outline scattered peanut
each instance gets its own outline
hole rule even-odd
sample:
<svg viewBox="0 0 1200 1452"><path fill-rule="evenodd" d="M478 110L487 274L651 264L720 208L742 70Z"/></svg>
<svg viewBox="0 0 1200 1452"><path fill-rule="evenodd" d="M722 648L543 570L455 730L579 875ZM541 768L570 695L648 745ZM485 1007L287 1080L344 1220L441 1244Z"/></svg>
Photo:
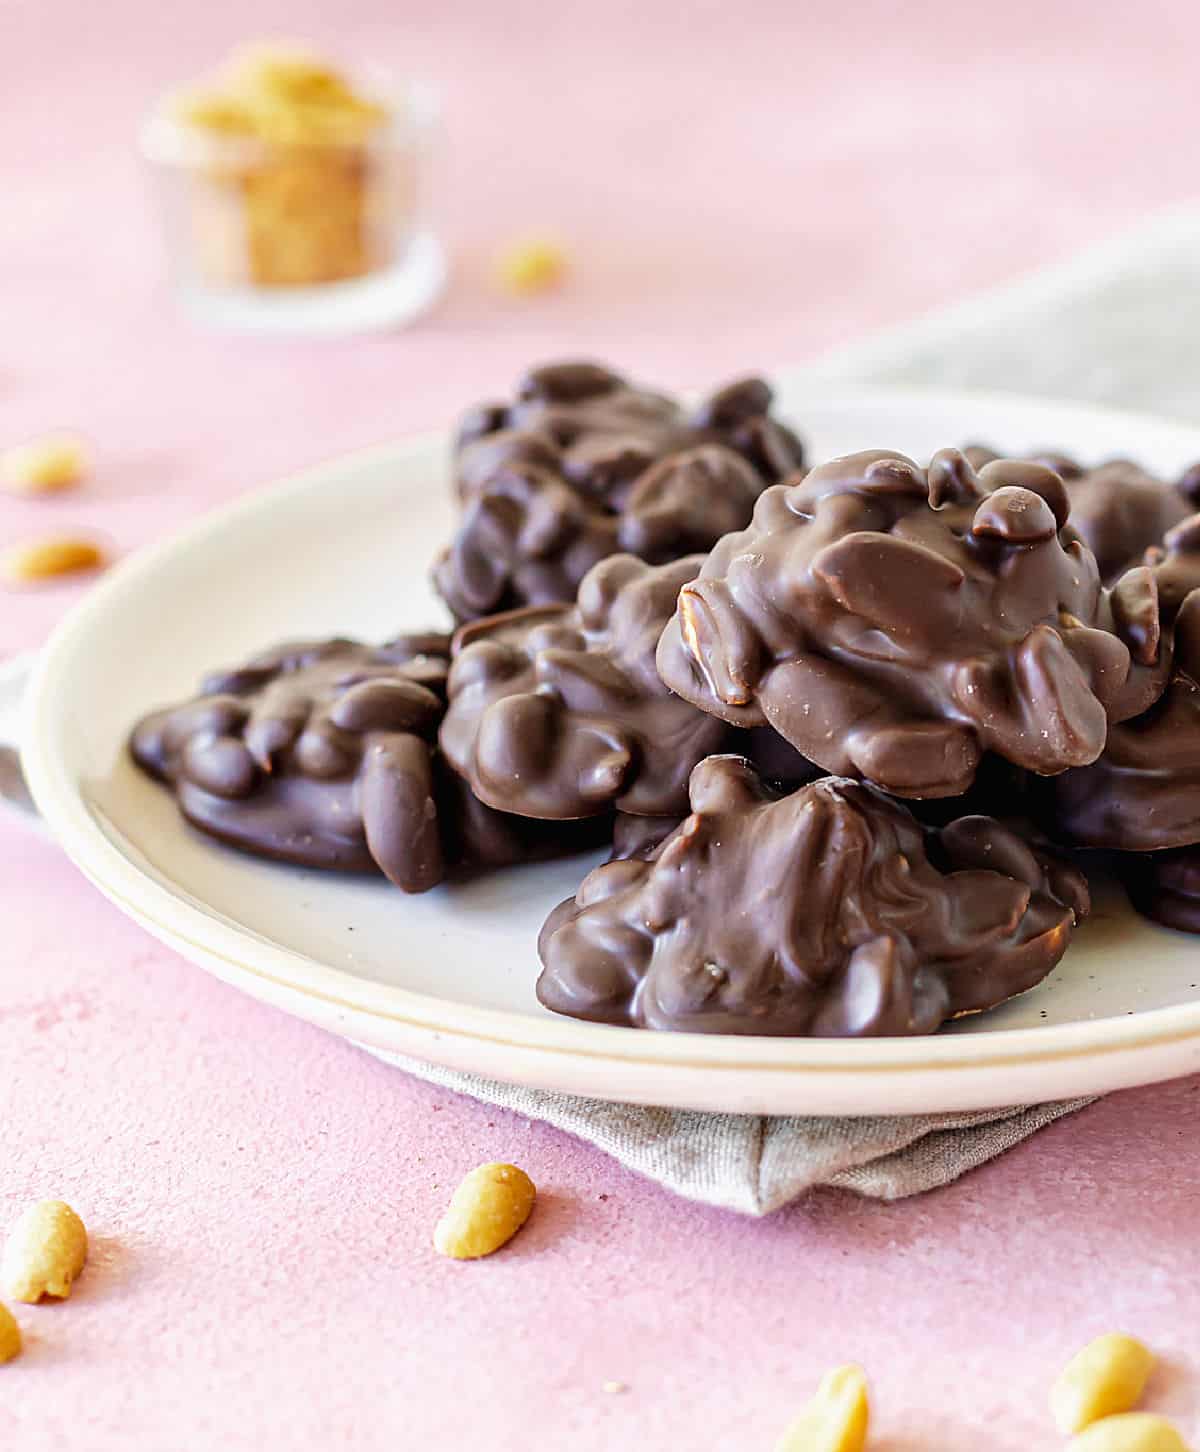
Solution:
<svg viewBox="0 0 1200 1452"><path fill-rule="evenodd" d="M777 1444L776 1452L861 1452L865 1446L869 1419L869 1406L866 1377L861 1367L847 1364L830 1371L822 1379L814 1396L786 1430Z"/></svg>
<svg viewBox="0 0 1200 1452"><path fill-rule="evenodd" d="M88 1244L86 1229L79 1217L64 1201L44 1200L31 1205L18 1219L9 1235L0 1266L0 1280L13 1299L34 1304L44 1297L66 1299L87 1258Z"/></svg>
<svg viewBox="0 0 1200 1452"><path fill-rule="evenodd" d="M0 1303L0 1365L10 1361L19 1355L22 1349L22 1337L18 1323L7 1307Z"/></svg>
<svg viewBox="0 0 1200 1452"><path fill-rule="evenodd" d="M607 1380L602 1385L602 1390L608 1394L617 1394L622 1393L627 1390L627 1384L618 1380Z"/></svg>
<svg viewBox="0 0 1200 1452"><path fill-rule="evenodd" d="M1051 1411L1058 1430L1064 1434L1077 1433L1101 1418L1129 1411L1137 1406L1154 1363L1154 1356L1142 1342L1122 1333L1109 1333L1096 1338L1073 1357L1060 1374L1051 1390Z"/></svg>
<svg viewBox="0 0 1200 1452"><path fill-rule="evenodd" d="M491 1254L509 1241L527 1220L532 1210L536 1193L533 1183L522 1169L510 1164L489 1162L473 1170L460 1183L434 1232L433 1244L441 1254L458 1259L478 1258Z"/></svg>
<svg viewBox="0 0 1200 1452"><path fill-rule="evenodd" d="M1132 1412L1100 1419L1068 1443L1068 1452L1188 1452L1187 1446L1174 1426L1163 1417L1146 1413Z"/></svg>
<svg viewBox="0 0 1200 1452"><path fill-rule="evenodd" d="M56 435L12 448L0 454L0 484L10 492L29 495L39 495L62 491L76 486L82 479L86 469L85 451L81 441L69 435Z"/></svg>
<svg viewBox="0 0 1200 1452"><path fill-rule="evenodd" d="M62 535L46 537L11 547L0 556L0 575L10 584L29 584L64 575L98 569L104 562L103 552L93 540L75 536Z"/></svg>
<svg viewBox="0 0 1200 1452"><path fill-rule="evenodd" d="M549 290L561 283L566 271L566 255L562 248L551 240L530 238L514 242L501 253L497 262L497 277L502 287L513 294L524 295Z"/></svg>

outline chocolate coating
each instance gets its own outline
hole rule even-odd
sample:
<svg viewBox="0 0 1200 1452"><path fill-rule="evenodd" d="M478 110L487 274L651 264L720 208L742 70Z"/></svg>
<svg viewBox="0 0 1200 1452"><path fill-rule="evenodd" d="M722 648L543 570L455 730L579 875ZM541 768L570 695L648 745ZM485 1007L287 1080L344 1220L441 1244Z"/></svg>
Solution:
<svg viewBox="0 0 1200 1452"><path fill-rule="evenodd" d="M1200 588L1200 513L1189 517L1166 533L1161 545L1147 549L1143 563L1152 569L1160 605L1160 614L1165 625L1175 620L1185 600L1192 591Z"/></svg>
<svg viewBox="0 0 1200 1452"><path fill-rule="evenodd" d="M449 648L447 636L407 636L378 649L343 639L287 644L257 656L242 667L209 675L196 699L149 715L134 730L129 748L138 765L173 788L184 816L201 830L249 853L312 867L357 871L379 870L406 892L423 892L441 880L448 864L497 865L579 845L562 827L511 822L476 801L440 763L433 744L443 712Z"/></svg>
<svg viewBox="0 0 1200 1452"><path fill-rule="evenodd" d="M1104 583L1112 583L1121 573L1140 562L1146 548L1160 544L1167 532L1189 514L1193 506L1173 487L1131 461L1118 458L1066 480L1071 502L1070 522L1095 555Z"/></svg>
<svg viewBox="0 0 1200 1452"><path fill-rule="evenodd" d="M770 725L806 757L831 772L865 778L900 796L958 796L969 787L986 750L1030 771L1049 775L1097 759L1109 724L1142 712L1164 689L1170 652L1160 637L1155 581L1149 570L1125 576L1112 594L1102 589L1093 555L1065 532L1068 498L1060 477L1042 465L1002 459L976 472L959 452L946 449L924 471L904 456L876 451L831 461L793 485L775 486L760 496L749 528L721 539L695 581L685 586L657 651L661 679L679 695L736 726Z"/></svg>
<svg viewBox="0 0 1200 1452"><path fill-rule="evenodd" d="M629 485L653 462L678 445L687 421L680 403L661 393L636 386L599 364L568 362L534 368L520 380L511 404L488 404L472 409L460 424L456 440L455 475L460 498L467 502L504 469L529 465L554 471L578 494L616 509Z"/></svg>
<svg viewBox="0 0 1200 1452"><path fill-rule="evenodd" d="M728 742L729 727L666 690L655 669L655 649L664 624L672 614L680 587L699 572L702 555L654 568L629 555L614 555L597 565L581 583L577 605L530 608L478 622L459 631L448 685L449 705L440 733L441 751L481 799L499 810L544 818L582 818L615 808L636 815L660 816L686 811L688 777L693 766Z"/></svg>
<svg viewBox="0 0 1200 1452"><path fill-rule="evenodd" d="M725 754L735 753L749 762L764 785L781 796L824 775L767 726L744 732L731 730L724 750ZM686 814L686 803L684 810L669 815L641 816L616 812L612 833L612 859L651 856L657 847L680 826ZM977 811L979 807L959 805L976 799L974 794L947 804L938 802L937 807L960 807L950 815L962 816L964 810ZM1012 811L1014 803L1013 792L1006 790L1001 810ZM939 825L950 817L942 816Z"/></svg>
<svg viewBox="0 0 1200 1452"><path fill-rule="evenodd" d="M469 620L525 606L572 601L584 573L608 554L628 552L658 564L710 547L722 534L746 524L761 488L802 465L802 447L793 433L770 416L771 390L760 379L743 379L711 396L690 417L674 399L632 385L609 370L591 363L564 363L536 369L523 380L512 403L480 405L459 426L455 481L466 512L453 540L434 566L434 583L458 619Z"/></svg>
<svg viewBox="0 0 1200 1452"><path fill-rule="evenodd" d="M660 1029L783 1035L850 1036L930 1033L955 1014L988 1008L1038 983L1064 954L1077 916L1087 911L1087 886L1073 869L1039 854L995 820L971 816L927 834L903 807L863 784L831 776L778 799L741 758L721 755L698 764L690 780L691 814L648 860L633 858L601 865L586 878L577 895L554 910L541 933L539 999L552 1010L582 1018Z"/></svg>
<svg viewBox="0 0 1200 1452"><path fill-rule="evenodd" d="M772 415L773 391L763 378L748 376L721 387L701 403L689 418L689 441L707 440L721 444L741 454L767 484L778 482L800 471L805 463L802 441L790 428Z"/></svg>
<svg viewBox="0 0 1200 1452"><path fill-rule="evenodd" d="M1146 713L1111 728L1104 752L1093 764L1064 773L1039 789L1044 819L1051 830L1076 845L1151 853L1200 843L1200 590L1187 595L1175 623L1174 663L1170 682L1163 696Z"/></svg>
<svg viewBox="0 0 1200 1452"><path fill-rule="evenodd" d="M642 474L631 489L617 526L618 549L652 563L667 563L689 553L706 553L721 536L748 523L765 482L741 456L718 442L686 448L665 456Z"/></svg>
<svg viewBox="0 0 1200 1452"><path fill-rule="evenodd" d="M648 858L654 855L663 842L679 827L683 819L680 815L660 816L637 816L618 812L614 820L612 842L611 860L615 861L630 858Z"/></svg>
<svg viewBox="0 0 1200 1452"><path fill-rule="evenodd" d="M971 785L963 794L953 797L908 799L905 804L923 824L930 827L941 827L964 815L993 816L1011 825L1018 821L1020 835L1027 835L1027 824L1033 814L1028 801L1032 781L1041 780L990 752L983 756Z"/></svg>
<svg viewBox="0 0 1200 1452"><path fill-rule="evenodd" d="M1118 868L1135 909L1143 915L1166 926L1189 933L1200 933L1200 847L1188 847L1170 851L1125 855L1120 860Z"/></svg>
<svg viewBox="0 0 1200 1452"><path fill-rule="evenodd" d="M601 847L613 840L615 827L612 816L605 815L586 820L567 822L535 819L499 812L483 803L471 791L467 783L446 764L440 753L434 753L436 796L445 859L459 874L486 871L564 856Z"/></svg>
<svg viewBox="0 0 1200 1452"><path fill-rule="evenodd" d="M458 621L467 621L523 607L572 601L581 579L596 562L618 551L618 515L589 502L553 471L526 465L497 472L470 500L454 539L434 565L434 585Z"/></svg>
<svg viewBox="0 0 1200 1452"><path fill-rule="evenodd" d="M1070 505L1070 524L1095 556L1103 583L1110 584L1128 569L1140 563L1146 549L1161 544L1167 532L1193 511L1200 500L1191 498L1200 481L1200 467L1195 466L1173 484L1158 478L1130 459L1117 458L1088 469L1066 455L1047 450L1034 453L1029 458L1056 471L1066 484ZM979 446L965 451L976 468L1000 456Z"/></svg>

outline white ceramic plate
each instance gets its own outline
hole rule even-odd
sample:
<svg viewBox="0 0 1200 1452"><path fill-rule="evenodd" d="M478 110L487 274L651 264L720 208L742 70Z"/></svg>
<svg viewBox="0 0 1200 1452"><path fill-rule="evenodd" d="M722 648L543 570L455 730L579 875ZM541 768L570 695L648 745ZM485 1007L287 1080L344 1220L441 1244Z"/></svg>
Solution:
<svg viewBox="0 0 1200 1452"><path fill-rule="evenodd" d="M552 1015L535 1002L536 933L548 909L574 891L588 860L515 870L411 899L377 880L354 880L261 863L217 846L182 825L169 795L133 770L122 751L129 726L144 710L190 693L203 672L286 636L340 632L375 638L442 619L426 584L428 562L452 526L443 439L425 439L340 459L229 507L123 565L95 589L53 636L30 688L23 761L39 807L74 862L124 911L191 960L260 998L371 1047L560 1091L674 1106L779 1113L896 1113L982 1107L1096 1092L1200 1070L1200 941L1138 920L1115 891L1105 891L1057 971L1032 993L932 1038L854 1041L789 1040L655 1033L581 1023ZM816 397L784 379L780 406L804 431L814 459L869 446L896 447L923 458L940 445L979 440L1017 451L1052 445L1094 460L1121 451L1169 472L1200 456L1200 432L1153 420L1011 398L878 392Z"/></svg>

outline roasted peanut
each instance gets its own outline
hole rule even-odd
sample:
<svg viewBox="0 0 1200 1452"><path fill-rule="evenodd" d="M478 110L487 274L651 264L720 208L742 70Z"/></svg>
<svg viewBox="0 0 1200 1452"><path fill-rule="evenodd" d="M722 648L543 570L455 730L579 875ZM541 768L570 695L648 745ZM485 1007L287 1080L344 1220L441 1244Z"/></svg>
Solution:
<svg viewBox="0 0 1200 1452"><path fill-rule="evenodd" d="M178 96L173 109L180 120L193 127L217 132L252 135L269 144L294 145L352 144L361 142L388 120L388 111L376 101L356 91L348 79L315 54L302 49L255 44L234 55L212 85Z"/></svg>
<svg viewBox="0 0 1200 1452"><path fill-rule="evenodd" d="M32 1205L20 1216L10 1232L0 1264L0 1280L13 1299L34 1304L44 1297L66 1299L87 1258L88 1244L86 1229L79 1217L64 1201L44 1200Z"/></svg>
<svg viewBox="0 0 1200 1452"><path fill-rule="evenodd" d="M1064 1434L1077 1433L1101 1418L1129 1411L1137 1406L1154 1363L1154 1355L1140 1341L1121 1333L1108 1333L1093 1340L1070 1360L1055 1382L1051 1392L1051 1411L1058 1430Z"/></svg>
<svg viewBox="0 0 1200 1452"><path fill-rule="evenodd" d="M509 1241L527 1220L533 1207L536 1189L524 1171L511 1164L489 1162L473 1170L462 1180L434 1231L433 1244L441 1254L458 1259L478 1258L491 1254Z"/></svg>
<svg viewBox="0 0 1200 1452"><path fill-rule="evenodd" d="M11 547L0 556L0 574L10 585L34 583L64 575L98 569L104 562L103 552L94 541L76 536L63 535L47 537Z"/></svg>
<svg viewBox="0 0 1200 1452"><path fill-rule="evenodd" d="M532 238L513 243L499 255L496 268L498 281L505 290L518 295L530 294L551 289L560 283L566 271L566 257L563 249L552 241Z"/></svg>
<svg viewBox="0 0 1200 1452"><path fill-rule="evenodd" d="M1104 1418L1094 1423L1070 1441L1067 1452L1188 1452L1188 1448L1176 1428L1163 1417L1142 1412L1131 1412Z"/></svg>
<svg viewBox="0 0 1200 1452"><path fill-rule="evenodd" d="M316 53L302 46L273 43L252 43L235 52L226 65L227 84L235 91L259 103L273 102L295 108L322 106L347 111L372 110L382 120L383 111L355 91L349 79Z"/></svg>
<svg viewBox="0 0 1200 1452"><path fill-rule="evenodd" d="M19 1355L22 1349L22 1338L19 1325L7 1307L0 1303L0 1365L10 1361Z"/></svg>
<svg viewBox="0 0 1200 1452"><path fill-rule="evenodd" d="M869 1403L865 1373L858 1365L845 1365L832 1370L823 1377L814 1396L785 1431L777 1444L776 1452L861 1452L865 1446L869 1419Z"/></svg>
<svg viewBox="0 0 1200 1452"><path fill-rule="evenodd" d="M85 450L81 441L68 434L49 437L9 449L0 455L0 484L9 492L28 495L38 495L59 492L76 486L83 478L86 468Z"/></svg>

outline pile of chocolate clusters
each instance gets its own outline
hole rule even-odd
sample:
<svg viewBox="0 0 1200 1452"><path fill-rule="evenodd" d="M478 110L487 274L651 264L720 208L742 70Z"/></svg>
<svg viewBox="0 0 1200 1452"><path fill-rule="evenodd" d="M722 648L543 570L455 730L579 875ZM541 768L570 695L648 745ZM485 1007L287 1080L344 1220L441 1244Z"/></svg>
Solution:
<svg viewBox="0 0 1200 1452"><path fill-rule="evenodd" d="M591 363L564 363L528 373L512 401L475 407L460 426L453 455L462 522L434 569L436 587L460 624L455 635L402 636L378 648L342 639L284 645L205 681L197 698L149 717L132 734L134 760L172 787L190 823L248 852L314 867L379 871L406 892L426 891L446 877L611 844L612 856L548 917L540 938L540 1001L564 1015L663 1029L795 1035L928 1034L952 1016L988 1008L1039 983L1063 955L1090 902L1081 862L1105 860L1122 877L1138 910L1177 929L1200 931L1200 514L1200 469L1169 484L1122 460L1087 469L1058 454L1006 460L979 448L940 450L925 467L888 450L836 458L806 472L800 440L771 412L772 391L758 378L734 382L692 410Z"/></svg>

